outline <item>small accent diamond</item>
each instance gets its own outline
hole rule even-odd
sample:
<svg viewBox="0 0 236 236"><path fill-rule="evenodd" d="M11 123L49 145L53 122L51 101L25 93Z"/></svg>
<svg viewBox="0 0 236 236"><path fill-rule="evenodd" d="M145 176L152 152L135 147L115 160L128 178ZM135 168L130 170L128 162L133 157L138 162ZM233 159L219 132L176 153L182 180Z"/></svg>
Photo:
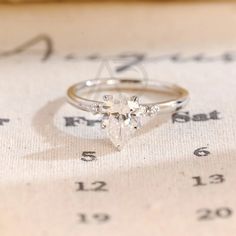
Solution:
<svg viewBox="0 0 236 236"><path fill-rule="evenodd" d="M97 103L95 103L91 105L90 108L90 112L92 112L94 114L99 114L97 113L101 112L102 105Z"/></svg>
<svg viewBox="0 0 236 236"><path fill-rule="evenodd" d="M150 116L154 116L156 114L160 111L160 109L158 105L154 105L150 107L149 107L148 111L148 115Z"/></svg>

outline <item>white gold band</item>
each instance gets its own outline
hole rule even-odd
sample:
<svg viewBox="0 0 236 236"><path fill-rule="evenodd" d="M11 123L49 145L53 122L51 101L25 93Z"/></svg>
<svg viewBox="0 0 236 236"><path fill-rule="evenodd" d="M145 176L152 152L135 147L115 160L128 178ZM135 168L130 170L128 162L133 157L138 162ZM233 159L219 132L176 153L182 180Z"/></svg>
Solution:
<svg viewBox="0 0 236 236"><path fill-rule="evenodd" d="M136 89L155 92L158 93L163 92L167 92L172 94L176 96L176 99L168 100L166 101L143 104L142 105L150 107L150 108L158 105L159 109L158 113L173 112L178 110L184 107L187 103L189 99L189 95L187 90L176 85L164 82L160 82L153 80L146 80L118 78L116 79L96 79L83 81L76 84L70 87L67 92L68 97L68 101L73 105L78 108L85 111L95 113L106 113L106 110L103 109L104 102L87 99L83 97L83 93L96 88L100 87L104 89L114 89L114 88L120 92L127 89Z"/></svg>

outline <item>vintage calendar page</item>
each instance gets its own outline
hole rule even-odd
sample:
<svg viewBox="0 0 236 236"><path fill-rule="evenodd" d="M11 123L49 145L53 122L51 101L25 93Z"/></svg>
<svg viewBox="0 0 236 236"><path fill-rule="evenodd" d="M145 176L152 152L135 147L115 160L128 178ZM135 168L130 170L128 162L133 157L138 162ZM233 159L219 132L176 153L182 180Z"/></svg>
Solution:
<svg viewBox="0 0 236 236"><path fill-rule="evenodd" d="M180 236L236 236L236 230L236 147L236 29L236 7L234 3L168 4L141 3L135 4L85 4L1 6L0 11L0 118L0 236L33 236L141 236L145 235ZM125 147L121 152L116 151L99 128L99 117L89 116L66 103L65 94L69 86L82 80L106 76L120 77L125 76L146 78L176 83L188 89L192 100L185 109L174 114L162 115L145 126Z"/></svg>

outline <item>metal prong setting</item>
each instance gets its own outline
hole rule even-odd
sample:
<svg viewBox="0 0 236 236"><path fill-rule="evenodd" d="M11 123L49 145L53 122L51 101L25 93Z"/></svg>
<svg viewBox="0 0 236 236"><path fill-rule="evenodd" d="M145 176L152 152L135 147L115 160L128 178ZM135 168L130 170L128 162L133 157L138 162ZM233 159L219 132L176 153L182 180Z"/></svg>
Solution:
<svg viewBox="0 0 236 236"><path fill-rule="evenodd" d="M132 96L130 100L134 101L135 102L139 102L139 97L138 97L134 95L135 96Z"/></svg>
<svg viewBox="0 0 236 236"><path fill-rule="evenodd" d="M113 100L113 96L111 95L104 95L103 98L104 101L112 101Z"/></svg>

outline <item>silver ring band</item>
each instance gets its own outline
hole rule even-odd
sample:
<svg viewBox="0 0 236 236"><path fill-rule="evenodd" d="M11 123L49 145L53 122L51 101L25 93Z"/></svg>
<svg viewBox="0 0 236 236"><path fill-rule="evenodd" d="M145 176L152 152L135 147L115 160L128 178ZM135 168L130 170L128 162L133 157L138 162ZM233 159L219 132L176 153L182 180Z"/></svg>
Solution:
<svg viewBox="0 0 236 236"><path fill-rule="evenodd" d="M158 113L174 112L184 107L187 103L189 99L189 94L187 90L174 84L164 82L160 82L155 80L147 80L131 79L121 78L113 79L107 78L109 79L98 79L88 80L75 84L68 89L67 94L69 103L80 109L84 111L91 112L95 114L99 113L103 114L108 111L104 108L104 101L97 101L88 99L83 97L83 93L91 91L95 88L101 87L104 89L116 89L119 91L129 89L136 90L134 89L156 92L154 93L166 92L176 96L176 99L169 100L165 101L144 104L140 104L149 108L149 110L158 106Z"/></svg>

